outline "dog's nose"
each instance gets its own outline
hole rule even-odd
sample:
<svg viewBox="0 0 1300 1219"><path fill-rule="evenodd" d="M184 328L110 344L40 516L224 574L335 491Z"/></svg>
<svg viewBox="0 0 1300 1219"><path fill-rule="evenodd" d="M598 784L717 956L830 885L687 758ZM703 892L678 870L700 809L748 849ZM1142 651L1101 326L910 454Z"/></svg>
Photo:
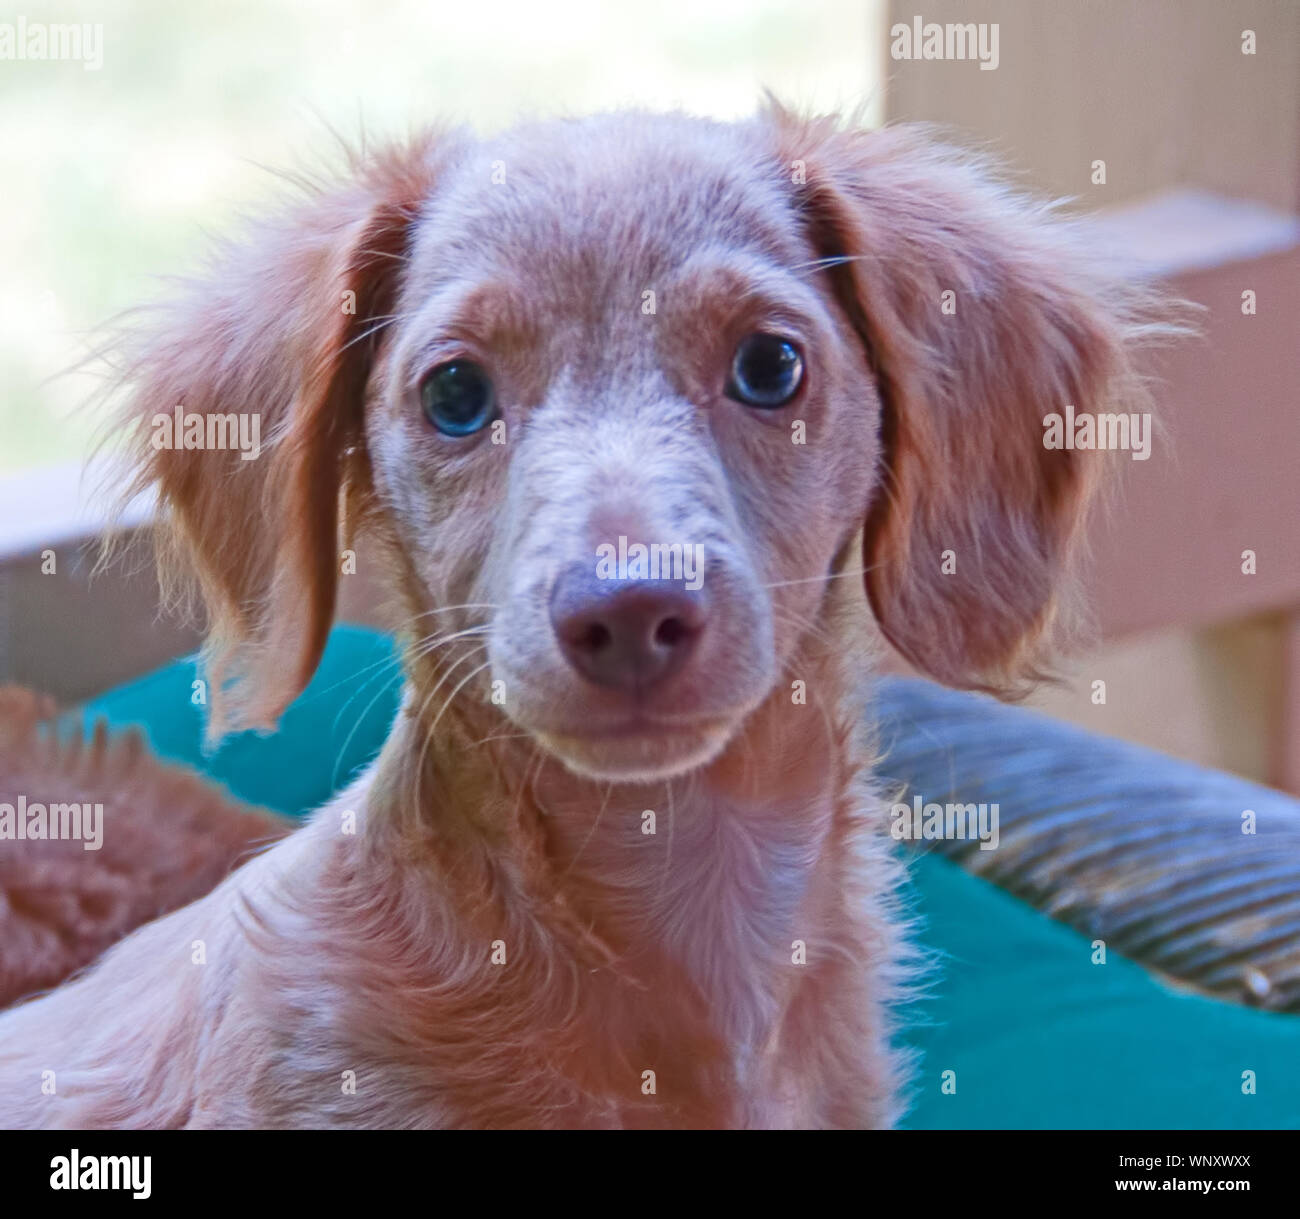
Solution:
<svg viewBox="0 0 1300 1219"><path fill-rule="evenodd" d="M639 694L675 673L692 653L707 621L707 604L702 590L692 590L670 580L599 579L591 569L578 564L563 571L553 587L549 614L560 647L571 666L592 684Z"/></svg>

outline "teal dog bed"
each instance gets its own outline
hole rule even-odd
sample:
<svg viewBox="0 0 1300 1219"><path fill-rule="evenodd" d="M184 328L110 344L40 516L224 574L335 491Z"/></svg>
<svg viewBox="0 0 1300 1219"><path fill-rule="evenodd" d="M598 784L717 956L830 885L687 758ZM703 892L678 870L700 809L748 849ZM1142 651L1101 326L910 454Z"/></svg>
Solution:
<svg viewBox="0 0 1300 1219"><path fill-rule="evenodd" d="M913 1128L1300 1129L1300 1015L1257 1010L1176 990L1110 946L1099 964L1092 940L937 853L915 853L910 862L911 903L918 938L932 963L924 987L901 1012L901 1038L919 1054L906 1126ZM181 661L92 701L86 710L116 726L139 725L159 755L203 770L244 800L298 816L322 803L375 756L399 706L400 669L390 641L374 632L341 626L334 631L317 675L273 736L237 736L209 757L201 749L203 707L194 703L195 665ZM1053 741L1062 728L1030 712L1002 709L919 682L882 682L878 709L884 741L913 738L917 717L930 716L926 757L895 751L885 758L884 774L921 789L924 767L955 765L943 750L941 719L930 706L959 707L968 722L990 716L986 738ZM1135 766L1145 777L1175 763L1117 743L1114 766ZM1282 798L1251 787L1253 803ZM994 717L1015 716L1013 737ZM1004 782L1025 784L1014 772Z"/></svg>

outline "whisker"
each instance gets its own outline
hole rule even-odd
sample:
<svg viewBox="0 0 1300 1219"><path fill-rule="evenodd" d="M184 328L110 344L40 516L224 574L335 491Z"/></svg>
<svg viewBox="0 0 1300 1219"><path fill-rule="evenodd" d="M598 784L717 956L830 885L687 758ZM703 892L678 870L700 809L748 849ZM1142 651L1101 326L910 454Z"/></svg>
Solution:
<svg viewBox="0 0 1300 1219"><path fill-rule="evenodd" d="M853 577L859 578L870 572L883 567L885 563L879 563L869 566L856 568L836 573L829 573L805 578L767 583L760 586L766 589L824 582L832 580Z"/></svg>
<svg viewBox="0 0 1300 1219"><path fill-rule="evenodd" d="M467 660L483 652L487 645L481 644L468 650L465 654L445 669L431 690L430 695L436 695L449 678L451 674Z"/></svg>
<svg viewBox="0 0 1300 1219"><path fill-rule="evenodd" d="M374 669L381 668L385 666L392 666L400 670L402 661L402 657L398 654L384 657L363 666L337 681L316 691L301 697L300 702L305 704L312 702L340 688L353 682L358 678Z"/></svg>
<svg viewBox="0 0 1300 1219"><path fill-rule="evenodd" d="M495 603L463 603L456 605L443 606L421 612L412 616L408 621L413 622L425 617L435 614L451 612L456 610L478 608L483 608L495 610L500 607Z"/></svg>
<svg viewBox="0 0 1300 1219"><path fill-rule="evenodd" d="M424 767L424 760L434 738L434 724L424 733L424 737L417 760L415 774L415 806L417 811L421 808ZM469 652L448 669L432 689L422 699L417 722L422 725L428 708L437 693L451 673L465 661L483 649L487 645L481 645ZM476 672L488 667L488 663L484 663ZM453 698L457 691L453 691Z"/></svg>
<svg viewBox="0 0 1300 1219"><path fill-rule="evenodd" d="M429 657L440 648L459 639L471 636L480 636L488 630L487 625L476 625L446 635L429 637L419 640L413 647L414 656L420 660Z"/></svg>
<svg viewBox="0 0 1300 1219"><path fill-rule="evenodd" d="M469 673L452 691L430 727L429 733L430 739L434 734L438 723L450 706L461 689L471 680L480 673L490 668L490 660L478 666Z"/></svg>
<svg viewBox="0 0 1300 1219"><path fill-rule="evenodd" d="M516 733L511 733L493 734L471 744L470 748L481 746L494 741L531 738L533 734L528 732L520 732Z"/></svg>
<svg viewBox="0 0 1300 1219"><path fill-rule="evenodd" d="M380 322L350 339L339 351L346 352L353 346L366 340L383 331L391 325L393 319L389 319Z"/></svg>
<svg viewBox="0 0 1300 1219"><path fill-rule="evenodd" d="M572 859L564 874L566 878L572 871L586 847L595 833L598 826L609 803L613 786L611 782L607 787L605 796L590 829Z"/></svg>
<svg viewBox="0 0 1300 1219"><path fill-rule="evenodd" d="M802 278L809 274L866 259L867 255L837 255L814 260L791 268L794 273Z"/></svg>
<svg viewBox="0 0 1300 1219"><path fill-rule="evenodd" d="M336 756L336 760L331 781L336 790L339 785L339 768L357 731L377 702L390 692L386 682L381 681L378 691L372 696L355 720ZM362 684L358 691L345 702L335 719L336 727L339 719L356 697L363 695L368 687L385 675L381 672L372 675Z"/></svg>
<svg viewBox="0 0 1300 1219"><path fill-rule="evenodd" d="M659 891L661 897L671 874L671 862L676 816L673 795L672 780L668 779L666 786L666 791L668 807L668 831L664 866L661 872Z"/></svg>
<svg viewBox="0 0 1300 1219"><path fill-rule="evenodd" d="M385 258L400 263L406 263L409 259L409 255L380 249L365 248L358 251L359 254L366 257Z"/></svg>
<svg viewBox="0 0 1300 1219"><path fill-rule="evenodd" d="M432 733L426 733L422 742L414 771L415 783L415 808L418 814L422 807L422 789L424 769L424 760L432 741ZM416 723L422 724L431 699L431 694L427 694L422 698Z"/></svg>
<svg viewBox="0 0 1300 1219"><path fill-rule="evenodd" d="M791 627L799 634L809 634L824 644L833 645L835 641L830 634L811 619L790 609L784 609L773 606L773 613L778 622Z"/></svg>

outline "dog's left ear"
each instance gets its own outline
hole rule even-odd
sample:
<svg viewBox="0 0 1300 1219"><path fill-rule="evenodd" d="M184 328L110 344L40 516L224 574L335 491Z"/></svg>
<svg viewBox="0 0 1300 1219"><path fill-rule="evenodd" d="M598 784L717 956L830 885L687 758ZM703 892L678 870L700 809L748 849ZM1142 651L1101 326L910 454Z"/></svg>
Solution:
<svg viewBox="0 0 1300 1219"><path fill-rule="evenodd" d="M886 637L919 669L951 685L1013 694L1040 671L1038 660L1097 479L1097 453L1045 445L1045 417L1071 406L1079 413L1145 410L1145 396L1131 364L1131 341L1142 333L1143 291L1098 272L1067 224L998 185L973 158L935 145L911 127L849 132L826 120L799 121L775 106L765 119L772 126L794 198L819 256L840 261L824 272L866 349L882 398L883 471L864 530L866 585L873 609Z"/></svg>

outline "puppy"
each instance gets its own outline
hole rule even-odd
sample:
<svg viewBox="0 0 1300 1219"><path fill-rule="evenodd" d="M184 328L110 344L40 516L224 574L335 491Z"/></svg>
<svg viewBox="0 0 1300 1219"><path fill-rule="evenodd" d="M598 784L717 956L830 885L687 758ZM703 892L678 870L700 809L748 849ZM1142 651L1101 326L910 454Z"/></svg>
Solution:
<svg viewBox="0 0 1300 1219"><path fill-rule="evenodd" d="M1044 447L1045 414L1130 409L1140 392L1129 350L1141 330L1131 293L1097 270L1068 225L1000 188L979 165L904 128L864 132L770 107L737 125L637 112L524 126L485 144L445 131L355 159L350 171L217 255L208 274L157 316L132 371L136 487L158 494L166 564L188 564L208 609L213 734L272 726L318 666L344 571L382 568L405 644L406 702L375 765L301 829L242 867L206 897L131 934L81 977L0 1017L0 1123L19 1126L886 1127L900 1116L905 1072L889 1013L911 966L897 895L900 868L872 780L865 682L885 639L916 668L953 685L1010 692L1035 674L1094 480L1092 453ZM261 453L158 440L178 405L189 418L259 420Z"/></svg>

